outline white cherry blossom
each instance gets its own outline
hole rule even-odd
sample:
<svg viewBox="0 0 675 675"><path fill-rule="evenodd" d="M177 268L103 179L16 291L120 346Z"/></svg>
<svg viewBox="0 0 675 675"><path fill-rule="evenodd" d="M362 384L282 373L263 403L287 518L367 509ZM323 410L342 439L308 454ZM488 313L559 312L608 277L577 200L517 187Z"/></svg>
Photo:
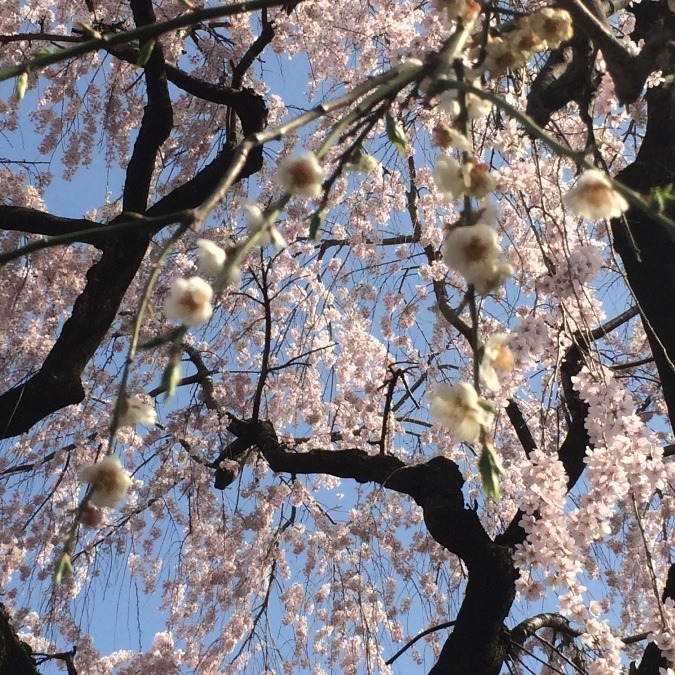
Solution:
<svg viewBox="0 0 675 675"><path fill-rule="evenodd" d="M206 276L213 277L217 276L224 264L226 259L226 252L212 241L205 239L197 239L198 255L197 266L200 272Z"/></svg>
<svg viewBox="0 0 675 675"><path fill-rule="evenodd" d="M571 16L568 11L560 8L549 7L545 7L534 13L529 18L529 23L533 31L545 42L549 49L557 49L563 42L567 42L573 37L574 31Z"/></svg>
<svg viewBox="0 0 675 675"><path fill-rule="evenodd" d="M136 395L125 397L120 407L118 427L132 427L139 424L150 426L157 424L157 414L154 406L144 402Z"/></svg>
<svg viewBox="0 0 675 675"><path fill-rule="evenodd" d="M279 163L275 176L277 181L284 190L292 195L308 198L317 197L321 192L322 184L325 177L325 173L314 153L308 151L301 154L284 157Z"/></svg>
<svg viewBox="0 0 675 675"><path fill-rule="evenodd" d="M606 175L598 170L592 169L584 171L573 188L568 191L563 200L564 204L577 215L593 220L613 218L618 218L629 208L629 204L621 194L613 189Z"/></svg>
<svg viewBox="0 0 675 675"><path fill-rule="evenodd" d="M451 201L458 198L463 194L466 187L461 165L454 157L443 155L437 159L433 174L433 178L436 188L444 200Z"/></svg>
<svg viewBox="0 0 675 675"><path fill-rule="evenodd" d="M494 391L498 390L500 386L499 375L503 373L508 373L513 369L514 363L514 358L512 353L507 344L509 339L508 334L493 334L487 341L484 348L479 370L480 381L489 389Z"/></svg>
<svg viewBox="0 0 675 675"><path fill-rule="evenodd" d="M430 408L433 419L440 425L451 431L457 441L472 443L478 439L481 429L489 423L490 416L487 410L481 405L479 397L474 387L466 382L460 382L454 385L439 384L434 387L430 402Z"/></svg>
<svg viewBox="0 0 675 675"><path fill-rule="evenodd" d="M443 259L447 266L456 271L466 278L469 283L474 283L488 274L492 263L496 261L502 252L497 233L493 227L487 224L480 222L474 225L454 227L446 236L443 247Z"/></svg>
<svg viewBox="0 0 675 675"><path fill-rule="evenodd" d="M131 477L123 468L118 456L108 455L96 463L90 463L82 465L77 473L80 481L91 484L93 491L89 502L95 506L114 508L124 497L132 482Z"/></svg>
<svg viewBox="0 0 675 675"><path fill-rule="evenodd" d="M188 279L175 279L164 302L164 314L169 319L179 320L187 326L194 326L208 321L213 311L212 305L213 291L209 283L198 277L192 277Z"/></svg>

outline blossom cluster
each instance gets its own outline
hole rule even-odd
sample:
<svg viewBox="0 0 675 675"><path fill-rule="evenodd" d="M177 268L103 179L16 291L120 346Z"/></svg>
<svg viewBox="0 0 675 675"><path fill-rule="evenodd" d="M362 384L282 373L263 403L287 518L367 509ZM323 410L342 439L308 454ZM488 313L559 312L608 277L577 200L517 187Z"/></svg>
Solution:
<svg viewBox="0 0 675 675"><path fill-rule="evenodd" d="M591 220L618 218L629 208L629 204L623 196L613 188L605 174L595 169L590 169L582 173L576 184L564 197L563 203L575 213Z"/></svg>
<svg viewBox="0 0 675 675"><path fill-rule="evenodd" d="M437 108L416 107L416 85L384 102L405 115L410 165L392 159L373 139L346 129L339 142L373 144L386 166L365 153L327 151L334 165L361 176L330 175L311 151L284 157L273 174L265 168L231 191L216 217L238 211L247 189L269 207L245 206L250 238L283 246L283 238L270 222L278 204L287 204L285 234L296 242L292 254L273 258L266 289L251 284L235 298L217 299L222 321L204 334L210 344L198 346L215 374L213 399L234 415L248 415L266 348L270 357L260 412L289 438L312 437L304 446L373 450L372 439L383 438L383 451L410 462L459 442L499 448L507 469L503 490L506 504L498 510L480 498L462 448L454 448L482 524L490 536L520 507L526 539L516 553L524 599L568 586L576 591L559 605L576 621L588 618L579 592L581 575L600 573L587 543L612 546L612 566L630 541L630 517L619 523L620 500L633 495L641 505L671 492L656 439L641 431L640 401L609 379L589 384L587 370L574 383L590 409L586 426L596 447L585 455L584 484L569 498L566 471L556 452L565 432L565 400L555 409L561 358L582 319L597 326L598 314L580 311L578 295L598 299L591 282L600 270L610 278L609 256L587 244L594 229L572 219L571 212L590 220L620 216L628 205L603 171L585 171L561 204L558 188L561 161L538 155L503 108L490 116L497 94L480 93L487 79L524 64L536 50L555 47L573 34L567 12L549 8L526 14L495 38L497 5L479 31L482 47L459 57L473 91L451 88L435 96ZM79 479L91 486L79 522L92 527L133 488L134 513L108 534L103 549L122 550L130 532L138 555L128 555L128 573L150 593L165 593L165 610L177 635L159 634L146 654L121 653L101 659L78 634L78 670L98 674L99 670L263 672L255 656L269 649L249 610L266 586L265 607L279 619L279 668L288 671L389 672L380 650L407 639L404 628L423 602L429 622L446 613L467 580L461 562L433 541L424 527L422 510L387 489L354 491L335 477L273 477L264 461L224 460L219 467L237 472L241 480L235 509L212 490L212 472L204 465L224 442L224 422L195 395L189 406L169 412L164 426L149 433L147 452L125 463L112 455L80 468ZM473 0L432 0L443 22L418 3L352 3L345 9L315 2L275 16L275 49L308 44L312 87L348 93L353 84L417 48L407 37L428 41L429 50L444 42L445 21L474 21L482 8ZM179 272L165 295L163 316L186 327L210 321L224 272L233 261L233 249L202 238L196 242L196 271ZM178 125L166 150L177 182L212 152L211 136L226 114L171 87ZM123 98L141 88L115 70L116 89L105 108L115 155L123 156L140 120L142 96ZM236 16L210 57L207 30L200 34L200 79L220 82L231 36L235 64L255 37L258 17ZM473 358L473 379L437 385L430 394L432 419L450 433L439 433L410 412L430 367L445 373ZM471 340L458 339L435 308L449 269L484 298L447 289L448 302L472 326ZM156 426L156 407L137 396L127 396L118 406L118 427ZM525 454L505 415L493 412L507 397L516 399L540 449ZM169 517L177 537L184 532L179 573L169 571L170 558L156 559ZM629 327L622 335L611 335L587 356L589 364L630 351ZM337 129L347 110L333 108L307 128L308 147L319 147L328 127ZM332 208L325 242L307 240L309 205ZM420 166L414 134L426 124L440 155L434 169ZM289 115L282 101L250 74L251 92L266 91L271 128ZM189 68L192 57L175 31L170 61ZM656 622L647 626L659 647L670 648L672 629ZM583 139L570 114L556 121L561 138ZM44 508L30 523L34 541L54 522ZM261 296L270 289L271 312L264 337ZM140 376L154 372L154 355L138 356ZM510 105L519 105L516 87L494 88ZM404 363L406 372L385 388L391 363ZM498 222L487 202L504 187ZM457 227L447 226L447 212L465 206ZM28 567L13 558L2 570L9 576ZM387 394L394 405L383 430L382 403ZM391 258L384 239L405 241ZM258 281L261 261L252 256L247 261ZM603 626L587 623L590 637L602 636ZM295 143L295 131L279 133L282 143ZM377 123L377 107L359 121ZM420 222L410 237L413 205ZM617 372L637 388L629 369ZM137 302L133 287L124 308ZM425 58L425 72L433 71L434 60ZM34 343L44 350L44 329ZM408 285L419 262L420 278ZM179 147L182 135L196 143ZM639 577L637 561L628 576ZM653 546L657 566L664 559ZM647 352L637 345L635 360Z"/></svg>
<svg viewBox="0 0 675 675"><path fill-rule="evenodd" d="M123 468L120 459L113 455L107 455L98 462L85 464L80 467L78 474L79 481L91 484L92 490L90 501L94 506L113 508L123 499L132 482L130 476Z"/></svg>
<svg viewBox="0 0 675 675"><path fill-rule="evenodd" d="M441 384L436 386L431 397L430 406L432 416L437 423L451 431L459 442L473 443L477 440L483 427L487 426L490 417L484 403L479 398L478 394L473 386L467 383L460 382L454 385Z"/></svg>
<svg viewBox="0 0 675 675"><path fill-rule="evenodd" d="M555 49L572 38L573 34L572 18L566 10L555 8L547 7L520 18L516 21L514 29L489 40L485 48L485 58L482 64L482 69L489 72L494 76L501 75L509 69L516 69L524 66L532 57L535 53L550 49Z"/></svg>
<svg viewBox="0 0 675 675"><path fill-rule="evenodd" d="M447 235L442 248L444 262L451 269L455 270L465 278L468 283L473 285L479 294L486 295L499 288L513 272L512 266L500 260L502 252L497 233L490 221L491 219L486 211L482 211L479 221L471 225L454 227Z"/></svg>

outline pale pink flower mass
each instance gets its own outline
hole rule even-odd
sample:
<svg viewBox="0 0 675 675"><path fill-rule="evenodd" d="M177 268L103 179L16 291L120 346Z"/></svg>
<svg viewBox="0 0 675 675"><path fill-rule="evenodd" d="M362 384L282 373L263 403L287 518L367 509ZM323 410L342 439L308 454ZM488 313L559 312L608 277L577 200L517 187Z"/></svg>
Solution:
<svg viewBox="0 0 675 675"><path fill-rule="evenodd" d="M641 657L649 640L623 645L620 638L641 633L675 656L675 610L660 599L672 560L675 489L671 408L646 331L650 310L633 275L656 295L649 276L671 253L628 242L621 253L645 260L635 267L615 251L612 228L584 220L616 216L647 194L664 167L653 161L642 176L634 159L660 150L655 100L668 106L669 70L647 76L645 92L627 106L619 104L611 51L598 47L599 83L590 120L573 104L549 114L534 104L551 100L549 54L574 36L570 14L544 1L477 4L474 0L311 2L232 14L175 30L158 37L169 83L129 61L125 49L98 50L45 67L31 65L45 47L62 60L82 23L104 32L133 26L132 3L63 0L0 2L0 69L30 66L29 88L20 109L9 88L0 106L0 127L8 149L0 168L2 255L21 255L3 266L2 311L3 450L0 456L0 577L10 621L36 653L58 654L77 644L73 667L86 675L196 673L200 675L428 672L461 632L434 631L388 662L420 629L463 618L467 584L481 584L469 554L501 581L518 576L517 596L509 613L513 587L495 582L483 636L544 611L562 614L582 636L541 629L501 667L520 672L565 670L576 655L589 675L617 675ZM132 234L105 238L104 252L88 242L21 253L27 243L58 225L104 227L132 205L153 230L150 246ZM642 5L630 2L604 22L621 47L652 68L650 52L666 48L635 19ZM598 146L583 156L604 169L572 178L575 157L522 130L525 111L576 154L592 134ZM72 580L53 594L51 571L74 527ZM211 205L216 184L229 185L198 232L174 228ZM277 451L246 443L265 430L251 419L269 420L281 444ZM386 114L405 126L405 151L388 142ZM183 11L176 0L151 0L159 23ZM141 138L149 124L171 132L160 147ZM77 368L62 383L44 376L75 357ZM41 409L74 401L79 379L87 397L40 419ZM112 403L119 392L119 432L109 438ZM138 327L141 347L131 355L140 306L153 303ZM488 499L485 487L498 473L501 503ZM181 387L169 403L158 392L178 379ZM662 235L654 199L644 214ZM134 621L123 636L109 628L126 621L130 606ZM642 2L667 17L667 0ZM626 190L602 172L625 176ZM113 445L119 459L94 452ZM457 512L442 519L450 496ZM482 557L486 545L505 555ZM13 437L26 418L33 426Z"/></svg>
<svg viewBox="0 0 675 675"><path fill-rule="evenodd" d="M450 21L460 19L467 21L472 21L476 16L480 10L480 5L474 0L434 0L433 4L436 10L442 15L445 20Z"/></svg>
<svg viewBox="0 0 675 675"><path fill-rule="evenodd" d="M488 164L479 161L472 156L462 168L462 174L467 194L479 200L484 198L495 189L496 183L494 178L490 173Z"/></svg>
<svg viewBox="0 0 675 675"><path fill-rule="evenodd" d="M244 205L244 211L247 228L250 234L257 231L262 225L264 221L264 215L262 210L258 204L251 204L253 203Z"/></svg>
<svg viewBox="0 0 675 675"><path fill-rule="evenodd" d="M452 201L466 194L479 200L485 198L495 187L495 179L490 175L488 165L480 162L474 158L470 158L466 163L462 164L453 157L442 154L437 160L432 176L439 194L447 201ZM461 144L459 138L457 142Z"/></svg>

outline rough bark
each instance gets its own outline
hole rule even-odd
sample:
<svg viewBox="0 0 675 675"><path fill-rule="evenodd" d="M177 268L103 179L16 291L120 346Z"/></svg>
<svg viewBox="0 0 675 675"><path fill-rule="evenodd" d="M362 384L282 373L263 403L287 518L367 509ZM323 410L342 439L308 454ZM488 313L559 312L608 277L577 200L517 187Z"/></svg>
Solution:
<svg viewBox="0 0 675 675"><path fill-rule="evenodd" d="M661 672L665 672L671 665L669 661L663 655L660 649L655 644L651 643L646 648L642 659L638 668L633 671L634 675L660 675ZM669 567L667 580L662 597L663 602L668 598L675 600L675 563Z"/></svg>
<svg viewBox="0 0 675 675"><path fill-rule="evenodd" d="M0 602L0 673L3 675L41 675L38 671L33 657L31 648L25 643L21 641L11 624L9 616L3 604Z"/></svg>
<svg viewBox="0 0 675 675"><path fill-rule="evenodd" d="M633 208L626 213L624 219L612 220L613 244L624 266L628 283L638 303L644 325L656 363L671 424L675 425L675 333L672 320L675 313L675 241L665 228L645 214ZM675 108L673 104L671 87L665 84L650 90L647 95L648 119L646 133L635 161L615 177L626 185L646 196L654 188L672 185L675 174Z"/></svg>

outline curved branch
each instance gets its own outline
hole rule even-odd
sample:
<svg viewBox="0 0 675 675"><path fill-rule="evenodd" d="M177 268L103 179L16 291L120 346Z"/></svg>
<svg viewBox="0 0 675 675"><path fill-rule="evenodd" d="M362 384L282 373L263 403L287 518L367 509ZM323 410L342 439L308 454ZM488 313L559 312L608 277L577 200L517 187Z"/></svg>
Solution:
<svg viewBox="0 0 675 675"><path fill-rule="evenodd" d="M571 637L578 637L583 634L583 631L576 630L570 627L568 619L560 614L554 613L542 613L525 620L520 623L511 630L511 638L514 643L518 645L523 645L525 641L539 630L543 628L552 628Z"/></svg>
<svg viewBox="0 0 675 675"><path fill-rule="evenodd" d="M267 268L263 265L261 271L261 276L260 281L254 273L253 277L262 295L262 302L264 310L264 344L262 353L260 371L253 400L251 417L254 421L258 420L263 397L264 388L268 377L270 373L269 369L272 345L272 332L273 320L267 272Z"/></svg>
<svg viewBox="0 0 675 675"><path fill-rule="evenodd" d="M570 12L574 21L575 29L579 30L592 40L594 45L601 49L610 75L614 83L619 101L625 104L633 102L639 97L647 76L653 68L653 54L642 55L642 58L631 55L615 36L609 24L606 20L607 9L598 2L587 0L583 2L579 0L559 0L559 5ZM610 9L616 11L615 6Z"/></svg>
<svg viewBox="0 0 675 675"><path fill-rule="evenodd" d="M430 672L435 675L451 672L460 675L497 675L507 654L508 644L504 623L515 597L515 582L517 574L512 561L510 549L493 543L483 527L475 510L465 507L462 489L464 482L458 466L446 457L436 457L422 464L408 465L396 457L384 454L371 455L359 448L337 451L316 449L300 453L292 451L278 441L274 428L269 422L233 420L229 427L244 447L257 446L274 472L297 475L321 473L354 480L360 483L374 482L385 488L409 495L422 509L425 523L430 534L439 544L462 559L468 570L468 581L464 600L457 616L453 632L446 641L438 661Z"/></svg>
<svg viewBox="0 0 675 675"><path fill-rule="evenodd" d="M273 22L267 19L267 11L265 7L262 12L262 30L260 34L243 56L232 72L232 86L236 89L240 88L246 73L257 58L271 42L275 35L275 31Z"/></svg>
<svg viewBox="0 0 675 675"><path fill-rule="evenodd" d="M607 18L630 4L627 0L608 1L588 0L559 0L558 5L567 9L572 14L577 32L572 40L550 53L546 62L534 81L528 96L527 113L541 126L545 126L553 113L559 110L572 101L578 102L580 106L588 106L597 84L597 77L590 71L594 63L588 58L593 46L601 49L619 99L627 104L636 100L643 88L646 78L659 60L659 55L673 37L672 23L668 26L666 3L648 3L632 6L629 11L635 15L637 23L631 37L637 43L641 38L646 41L638 56L632 56L615 37Z"/></svg>
<svg viewBox="0 0 675 675"><path fill-rule="evenodd" d="M150 237L149 232L134 232L108 237L102 245L103 256L87 273L87 285L76 301L71 315L39 372L24 383L17 385L0 396L0 438L12 437L27 431L35 424L57 410L83 401L85 394L81 381L82 371L93 356L113 321L125 293L136 274L146 252ZM175 189L148 209L145 214L152 217L160 216L199 206L212 192L237 155L236 150L228 147L222 150L211 163L190 180ZM241 92L247 103L236 110L248 127L262 130L266 123L266 108L261 97ZM258 171L262 164L262 148L255 148L249 154L235 180L240 181Z"/></svg>
<svg viewBox="0 0 675 675"><path fill-rule="evenodd" d="M532 452L537 449L537 445L533 437L521 410L515 399L510 399L505 410L517 436L528 458Z"/></svg>
<svg viewBox="0 0 675 675"><path fill-rule="evenodd" d="M253 133L262 129L259 122L260 118L266 114L266 108L262 97L249 88L239 88L206 82L189 74L172 64L165 63L164 68L167 80L180 89L200 99L220 105L231 106L239 118L245 135ZM108 48L108 52L116 57L129 63L136 63L139 57L140 50L132 45L123 45Z"/></svg>
<svg viewBox="0 0 675 675"><path fill-rule="evenodd" d="M440 630L454 626L456 622L454 621L448 621L428 628L418 633L415 637L411 639L398 651L389 659L385 663L385 665L390 665L418 641L427 635Z"/></svg>
<svg viewBox="0 0 675 675"><path fill-rule="evenodd" d="M89 230L99 227L99 223L85 219L77 219L57 216L31 208L18 206L0 205L0 229L7 231L16 231L47 236L71 235L84 230ZM101 241L95 236L77 239L83 243L89 243L99 246Z"/></svg>

